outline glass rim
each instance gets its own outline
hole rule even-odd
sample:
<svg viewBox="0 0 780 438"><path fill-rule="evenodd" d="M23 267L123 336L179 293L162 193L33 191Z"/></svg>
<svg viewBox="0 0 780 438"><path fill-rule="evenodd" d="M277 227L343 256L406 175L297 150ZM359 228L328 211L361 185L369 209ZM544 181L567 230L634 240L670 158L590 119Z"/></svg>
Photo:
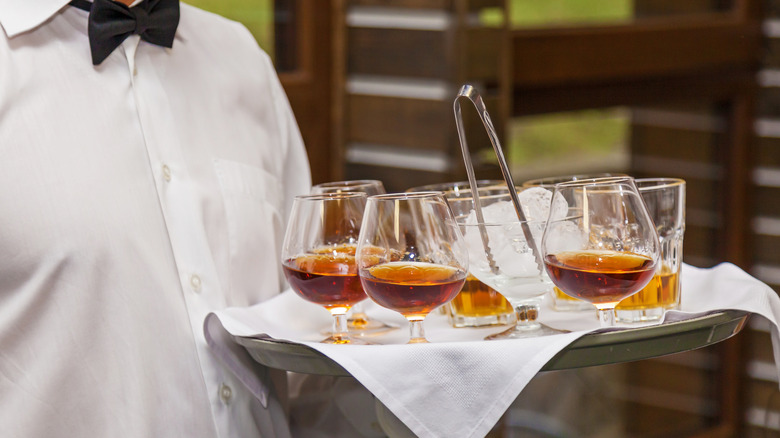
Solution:
<svg viewBox="0 0 780 438"><path fill-rule="evenodd" d="M616 173L608 172L599 172L591 174L576 174L555 176L536 178L525 181L520 185L523 187L536 187L553 186L560 183L576 181L581 181L589 179L602 178L623 177L630 176L626 174L615 172Z"/></svg>
<svg viewBox="0 0 780 438"><path fill-rule="evenodd" d="M372 185L378 183L383 185L382 180L372 179L360 179L356 180L332 181L317 184L312 186L312 188L322 188L345 187L351 187L363 185Z"/></svg>
<svg viewBox="0 0 780 438"><path fill-rule="evenodd" d="M337 200L357 198L367 198L368 196L363 192L340 192L336 193L324 193L308 194L296 195L293 200L303 200L307 201L316 200Z"/></svg>
<svg viewBox="0 0 780 438"><path fill-rule="evenodd" d="M431 199L440 198L446 201L446 199L442 191L424 191L420 192L403 192L379 194L368 196L369 200L377 201L386 200L396 200L419 199L424 199L428 198Z"/></svg>
<svg viewBox="0 0 780 438"><path fill-rule="evenodd" d="M462 215L455 218L456 222L459 226L476 227L484 226L487 227L494 227L511 225L534 224L538 224L543 225L547 223L547 219L524 220L522 221L516 218L512 220L498 221L477 222L471 223L466 223L464 220L470 216Z"/></svg>
<svg viewBox="0 0 780 438"><path fill-rule="evenodd" d="M644 191L657 190L672 187L686 186L686 182L683 178L660 177L654 177L652 178L635 178L635 183L639 191ZM640 186L644 183L649 183L653 185L646 185Z"/></svg>
<svg viewBox="0 0 780 438"><path fill-rule="evenodd" d="M470 191L470 181L456 181L452 182L437 183L417 186L406 189L404 192L414 193L428 191L454 192L463 191ZM482 179L476 181L478 189L497 186L506 185L505 181L498 179Z"/></svg>
<svg viewBox="0 0 780 438"><path fill-rule="evenodd" d="M602 177L568 181L555 184L555 189L562 188L579 187L594 186L604 184L617 184L630 183L636 188L635 179L630 176L614 176L612 177Z"/></svg>
<svg viewBox="0 0 780 438"><path fill-rule="evenodd" d="M482 187L478 188L478 193L480 201L485 200L489 200L506 197L511 200L511 195L509 190L504 186L490 186L486 187ZM468 201L469 202L473 202L474 198L472 193L470 191L466 192L465 191L463 196L453 197L448 197L446 191L444 194L445 198L451 203ZM500 191L497 193L492 193L492 191ZM520 191L517 192L519 195Z"/></svg>

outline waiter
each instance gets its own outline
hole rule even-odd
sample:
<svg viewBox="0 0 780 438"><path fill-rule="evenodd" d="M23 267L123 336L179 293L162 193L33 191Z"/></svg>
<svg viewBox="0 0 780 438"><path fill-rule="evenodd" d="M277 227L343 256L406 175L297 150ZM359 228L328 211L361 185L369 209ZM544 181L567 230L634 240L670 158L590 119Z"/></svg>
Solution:
<svg viewBox="0 0 780 438"><path fill-rule="evenodd" d="M202 324L208 312L228 306L248 306L272 297L284 287L277 256L293 195L307 192L310 186L309 167L299 131L269 58L242 25L173 0L142 0L127 5L107 0L0 0L0 305L0 435L6 437L231 437L287 435L287 424L273 421L284 413L275 398L258 400L226 369L204 342ZM274 388L267 375L259 375L262 384Z"/></svg>

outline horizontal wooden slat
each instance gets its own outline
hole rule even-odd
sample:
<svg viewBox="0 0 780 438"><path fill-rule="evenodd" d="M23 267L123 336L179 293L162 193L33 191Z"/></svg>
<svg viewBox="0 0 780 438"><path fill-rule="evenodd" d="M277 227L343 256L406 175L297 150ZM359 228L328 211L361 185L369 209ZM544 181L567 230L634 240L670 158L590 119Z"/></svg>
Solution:
<svg viewBox="0 0 780 438"><path fill-rule="evenodd" d="M743 389L743 393L745 398L745 405L746 419L749 425L747 432L744 436L749 437L764 438L768 436L776 436L780 427L780 421L777 420L780 415L780 396L776 382L772 382L754 379L748 379ZM767 348L771 351L771 345Z"/></svg>
<svg viewBox="0 0 780 438"><path fill-rule="evenodd" d="M662 167L655 169L647 169L640 171L633 170L629 173L637 178L654 177L666 177L681 178L686 181L686 207L689 209L696 209L703 214L708 215L715 212L717 207L720 203L722 193L720 189L720 184L716 181L705 179L692 178L685 175L678 174ZM703 218L697 222L709 222L708 218ZM689 219L689 226L691 221Z"/></svg>
<svg viewBox="0 0 780 438"><path fill-rule="evenodd" d="M456 134L450 102L410 99L379 96L352 95L347 97L347 142L356 142L391 145L434 150L450 150Z"/></svg>
<svg viewBox="0 0 780 438"><path fill-rule="evenodd" d="M715 256L718 236L717 230L711 228L692 225L688 224L686 228L684 239L683 257L683 261L688 261L688 257L705 258L710 258Z"/></svg>
<svg viewBox="0 0 780 438"><path fill-rule="evenodd" d="M375 6L399 8L426 9L439 9L448 10L452 9L452 0L349 0L348 3L351 6Z"/></svg>
<svg viewBox="0 0 780 438"><path fill-rule="evenodd" d="M399 98L387 96L349 95L347 99L347 142L364 143L405 147L415 149L446 151L452 152L458 161L461 157L451 101L443 101ZM462 113L469 146L472 153L480 149L492 147L475 110L471 107L464 105ZM484 100L486 106L491 114L498 114L498 99L488 94ZM503 124L498 124L497 129L499 137L504 136L505 128Z"/></svg>
<svg viewBox="0 0 780 438"><path fill-rule="evenodd" d="M468 0L467 5L469 10L473 11L485 8L490 8L505 7L505 0Z"/></svg>
<svg viewBox="0 0 780 438"><path fill-rule="evenodd" d="M390 8L429 9L442 10L454 10L453 0L349 0L348 6L374 6ZM504 4L504 0L468 0L467 8L472 11L492 7L502 7Z"/></svg>
<svg viewBox="0 0 780 438"><path fill-rule="evenodd" d="M513 90L512 114L517 116L524 115L626 105L642 105L704 99L711 102L732 97L735 93L749 91L755 87L755 70L748 68L725 68L715 70L706 74L678 75L661 76L646 79L608 80L593 83L573 82L543 85L516 84ZM515 68L523 68L518 63Z"/></svg>
<svg viewBox="0 0 780 438"><path fill-rule="evenodd" d="M631 417L626 423L626 436L637 437L674 437L689 436L692 432L699 431L710 424L711 420L705 417L693 415L686 413L660 407L652 407L645 405L634 403L629 403L626 410L638 414Z"/></svg>
<svg viewBox="0 0 780 438"><path fill-rule="evenodd" d="M722 195L721 184L713 181L690 178L686 178L686 206L690 209L698 209L703 210L706 215L707 212L714 213L716 208L720 205Z"/></svg>
<svg viewBox="0 0 780 438"><path fill-rule="evenodd" d="M772 137L758 137L756 140L756 163L760 163L761 166L780 167L780 138Z"/></svg>
<svg viewBox="0 0 780 438"><path fill-rule="evenodd" d="M780 3L772 1L767 2L763 3L764 8L764 13L766 18L780 18Z"/></svg>
<svg viewBox="0 0 780 438"><path fill-rule="evenodd" d="M768 332L753 330L746 330L747 342L747 356L752 360L764 361L770 363L774 363L774 357L772 351L771 334Z"/></svg>
<svg viewBox="0 0 780 438"><path fill-rule="evenodd" d="M747 379L747 384L745 389L746 406L748 409L752 408L766 409L769 405L769 400L770 396L778 391L777 384L776 382L770 382L751 379ZM780 397L777 397L777 402L770 406L775 409L780 408Z"/></svg>
<svg viewBox="0 0 780 438"><path fill-rule="evenodd" d="M377 6L397 8L424 9L441 9L450 10L452 7L452 0L348 0L348 6Z"/></svg>
<svg viewBox="0 0 780 438"><path fill-rule="evenodd" d="M754 237L753 248L754 246L753 259L756 264L773 265L780 266L780 251L777 250L780 248L780 236L770 236L763 235Z"/></svg>
<svg viewBox="0 0 780 438"><path fill-rule="evenodd" d="M348 163L345 171L346 179L377 179L382 180L388 192L400 192L410 188L424 185L467 180L464 170L456 169L452 172L431 172L362 164ZM501 179L500 170L495 166L486 166L475 169L479 179Z"/></svg>
<svg viewBox="0 0 780 438"><path fill-rule="evenodd" d="M776 38L767 38L765 41L765 50L763 60L763 66L766 68L780 68L780 39Z"/></svg>
<svg viewBox="0 0 780 438"><path fill-rule="evenodd" d="M349 28L347 39L347 74L357 74L425 78L446 79L453 75L452 51L447 46L446 33L441 31L371 28Z"/></svg>
<svg viewBox="0 0 780 438"><path fill-rule="evenodd" d="M757 103L756 118L780 118L780 87L765 87L760 89L760 91L757 96Z"/></svg>
<svg viewBox="0 0 780 438"><path fill-rule="evenodd" d="M709 162L717 160L720 134L716 133L690 130L633 124L631 128L632 142L632 152L639 155L644 155L694 161Z"/></svg>
<svg viewBox="0 0 780 438"><path fill-rule="evenodd" d="M345 179L378 179L382 181L385 187L388 192L399 192L415 186L445 182L451 179L450 175L446 173L427 172L414 170L408 170L389 167L374 166L354 164L346 164Z"/></svg>
<svg viewBox="0 0 780 438"><path fill-rule="evenodd" d="M470 81L479 81L494 84L498 81L501 70L504 30L493 28L473 28L467 30L465 36L465 76Z"/></svg>
<svg viewBox="0 0 780 438"><path fill-rule="evenodd" d="M655 0L651 1L639 1L634 4L634 13L636 17L668 16L673 15L690 14L705 13L713 11L713 5L719 4L710 0L688 0L684 1L674 0Z"/></svg>
<svg viewBox="0 0 780 438"><path fill-rule="evenodd" d="M701 17L639 21L630 25L621 26L528 30L514 30L512 37L513 78L516 86L532 86L569 82L613 81L618 79L680 74L737 65L759 65L760 22L741 24L735 21L729 13L714 13Z"/></svg>
<svg viewBox="0 0 780 438"><path fill-rule="evenodd" d="M754 191L755 201L753 205L755 209L754 213L757 216L764 216L780 218L780 197L780 188L766 187L754 187Z"/></svg>
<svg viewBox="0 0 780 438"><path fill-rule="evenodd" d="M670 393L705 399L712 396L711 373L703 368L695 368L654 360L633 362L628 369L628 376L632 385L651 388L658 391L666 391Z"/></svg>

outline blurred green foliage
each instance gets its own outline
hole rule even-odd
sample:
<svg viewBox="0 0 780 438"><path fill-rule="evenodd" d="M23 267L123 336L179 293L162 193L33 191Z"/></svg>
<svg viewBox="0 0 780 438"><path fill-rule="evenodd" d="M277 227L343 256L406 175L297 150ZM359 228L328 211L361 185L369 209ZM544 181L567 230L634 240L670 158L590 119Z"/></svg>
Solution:
<svg viewBox="0 0 780 438"><path fill-rule="evenodd" d="M552 25L564 23L604 22L627 21L633 16L633 0L598 0L594 1L580 0L511 0L509 6L510 18L512 26L521 27L539 25Z"/></svg>
<svg viewBox="0 0 780 438"><path fill-rule="evenodd" d="M273 9L273 0L187 0L186 3L242 23L246 26L256 39L261 47L273 57L274 38L273 29L273 22L274 18Z"/></svg>
<svg viewBox="0 0 780 438"><path fill-rule="evenodd" d="M508 15L511 27L535 27L561 25L578 25L586 23L611 23L629 21L633 16L633 0L600 0L596 1L580 0L511 0L508 2L509 8ZM505 15L502 8L483 8L479 15L480 24L489 27L499 27L503 25Z"/></svg>
<svg viewBox="0 0 780 438"><path fill-rule="evenodd" d="M508 153L513 164L522 165L537 161L548 161L558 158L575 159L579 156L590 155L607 155L623 150L629 134L630 120L625 110L624 109L589 110L520 118L515 119L510 122L508 135L509 149Z"/></svg>

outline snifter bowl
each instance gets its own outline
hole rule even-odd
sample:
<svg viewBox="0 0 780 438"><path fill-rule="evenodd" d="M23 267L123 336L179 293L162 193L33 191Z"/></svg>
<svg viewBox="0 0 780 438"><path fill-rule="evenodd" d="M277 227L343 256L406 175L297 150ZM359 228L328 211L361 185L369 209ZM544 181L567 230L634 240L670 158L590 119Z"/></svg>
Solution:
<svg viewBox="0 0 780 438"><path fill-rule="evenodd" d="M597 308L601 325L605 327L613 326L615 322L614 308L621 300L638 292L651 280L659 263L660 247L657 232L632 177L605 177L560 183L555 186L552 202L566 205L564 209L551 209L542 241L542 254L547 272L553 283L566 294L591 303Z"/></svg>
<svg viewBox="0 0 780 438"><path fill-rule="evenodd" d="M410 343L429 342L424 338L423 321L432 310L448 302L460 292L468 273L468 257L462 237L451 210L441 192L420 192L379 195L369 197L366 207L359 237L356 258L360 280L367 295L378 304L402 314L410 323Z"/></svg>

